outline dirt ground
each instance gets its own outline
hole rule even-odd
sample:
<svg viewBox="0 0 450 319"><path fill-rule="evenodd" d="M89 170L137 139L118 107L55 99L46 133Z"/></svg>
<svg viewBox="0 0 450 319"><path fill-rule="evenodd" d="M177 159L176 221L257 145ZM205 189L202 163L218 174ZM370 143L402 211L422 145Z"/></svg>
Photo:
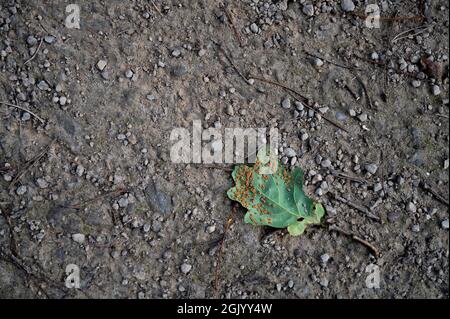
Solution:
<svg viewBox="0 0 450 319"><path fill-rule="evenodd" d="M449 174L448 1L380 1L381 15L380 28L367 28L364 15L366 0L279 1L267 0L218 1L208 0L99 1L75 0L0 0L0 298L449 298ZM234 165L176 164L170 159L170 132L177 127L191 128L193 120L201 120L204 127L278 128L281 137L280 160L288 167L300 166L305 172L307 194L325 206L328 226L308 228L304 235L292 238L285 230L275 231L243 223L245 208L234 206L225 193L233 184L230 172ZM66 287L66 267L72 263L79 267L80 287L76 289ZM80 8L79 29L66 24L66 7L73 3ZM379 287L370 284L377 273L380 278Z"/></svg>

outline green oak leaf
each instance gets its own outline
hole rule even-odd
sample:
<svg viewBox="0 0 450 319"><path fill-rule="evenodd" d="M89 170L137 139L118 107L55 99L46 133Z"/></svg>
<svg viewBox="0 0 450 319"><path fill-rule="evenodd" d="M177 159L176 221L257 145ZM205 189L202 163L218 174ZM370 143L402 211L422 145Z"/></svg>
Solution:
<svg viewBox="0 0 450 319"><path fill-rule="evenodd" d="M266 150L262 149L258 153L256 162L253 166L241 165L236 166L232 174L235 186L229 189L227 194L230 199L238 202L248 210L244 218L244 222L256 225L261 225L279 228L288 228L289 233L294 236L301 235L309 224L319 224L321 219L324 215L324 208L320 203L316 203L303 192L303 173L300 168L296 168L291 172L287 171L279 162L274 155L266 155Z"/></svg>

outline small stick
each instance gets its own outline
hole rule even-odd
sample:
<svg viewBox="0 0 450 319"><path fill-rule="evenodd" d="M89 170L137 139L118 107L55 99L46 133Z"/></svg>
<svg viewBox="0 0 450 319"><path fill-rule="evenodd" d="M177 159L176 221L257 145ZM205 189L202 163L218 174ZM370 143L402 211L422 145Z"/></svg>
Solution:
<svg viewBox="0 0 450 319"><path fill-rule="evenodd" d="M407 38L411 36L413 37L420 34L424 32L431 27L435 25L433 24L425 26L423 26L410 29L409 29L398 34L390 41L393 43L394 43L405 38ZM421 30L414 34L408 35L407 34L409 33L417 30Z"/></svg>
<svg viewBox="0 0 450 319"><path fill-rule="evenodd" d="M292 94L294 94L293 97L297 99L300 97L305 103L305 107L312 110L316 111L316 110L308 105L308 99L297 91L285 85L278 82L255 76L251 76L251 78L270 84L280 87L284 89ZM321 116L328 122L334 126L345 132L349 134L349 131L337 123L333 121L327 117L323 115Z"/></svg>
<svg viewBox="0 0 450 319"><path fill-rule="evenodd" d="M422 188L433 196L438 200L448 206L449 206L449 201L447 200L439 194L434 190L432 189L430 185L426 184L425 182L421 182L420 185Z"/></svg>
<svg viewBox="0 0 450 319"><path fill-rule="evenodd" d="M223 249L226 238L227 233L229 229L233 222L233 217L236 213L237 208L237 204L233 204L233 206L231 212L228 217L224 228L223 236L220 243L218 254L215 271L215 275L214 288L216 297L218 296L219 290L219 283L220 269L221 261L223 253Z"/></svg>
<svg viewBox="0 0 450 319"><path fill-rule="evenodd" d="M0 101L0 104L3 104L7 106L13 107L26 112L30 114L37 119L43 124L46 122L40 117L31 111L22 107L6 102Z"/></svg>
<svg viewBox="0 0 450 319"><path fill-rule="evenodd" d="M408 21L410 20L419 22L424 20L425 19L423 16L419 16L403 17L399 16L401 17L378 17L376 18L380 20L378 21ZM353 13L353 15L362 19L373 18L364 14L358 13Z"/></svg>
<svg viewBox="0 0 450 319"><path fill-rule="evenodd" d="M361 212L367 216L368 217L379 222L381 222L381 219L377 216L368 211L366 208L359 205L348 200L344 199L344 198L332 193L329 194L332 194L335 199L357 210Z"/></svg>
<svg viewBox="0 0 450 319"><path fill-rule="evenodd" d="M356 67L343 65L329 60L312 53L309 52L305 50L303 50L304 53L309 56L320 59L328 63L336 66L341 68L353 70L361 70L357 68Z"/></svg>
<svg viewBox="0 0 450 319"><path fill-rule="evenodd" d="M233 68L238 74L246 83L250 85L249 81L243 74L236 66L231 59L220 44L213 40L213 43L216 44L216 45L228 61Z"/></svg>
<svg viewBox="0 0 450 319"><path fill-rule="evenodd" d="M363 184L363 183L366 184L367 182L366 180L356 177L348 175L344 173L340 172L336 172L332 174L338 178L345 179L356 182Z"/></svg>
<svg viewBox="0 0 450 319"><path fill-rule="evenodd" d="M236 27L234 23L233 17L231 13L226 6L223 5L223 2L222 4L224 8L224 11L229 21L235 35L239 43L240 47L243 47L243 44L241 36Z"/></svg>
<svg viewBox="0 0 450 319"><path fill-rule="evenodd" d="M362 87L367 100L368 105L370 109L373 109L373 105L369 94L367 88L365 84L360 77L356 76L357 81L359 82Z"/></svg>
<svg viewBox="0 0 450 319"><path fill-rule="evenodd" d="M26 165L22 170L12 181L9 186L11 188L15 185L26 172L33 166L47 153L49 148L53 144L54 140L53 140L45 146L43 150L26 163Z"/></svg>
<svg viewBox="0 0 450 319"><path fill-rule="evenodd" d="M156 5L154 2L155 1L151 1L152 6L153 6L158 13L162 16L163 16L162 12L160 10Z"/></svg>
<svg viewBox="0 0 450 319"><path fill-rule="evenodd" d="M41 37L38 47L34 53L29 59L25 61L23 65L25 65L30 62L35 58L37 54L40 49L43 42L43 38Z"/></svg>
<svg viewBox="0 0 450 319"><path fill-rule="evenodd" d="M372 244L366 240L362 238L351 232L342 229L334 225L328 225L328 229L331 231L335 231L339 233L343 234L349 237L365 246L373 253L376 258L378 258L380 253L378 249Z"/></svg>
<svg viewBox="0 0 450 319"><path fill-rule="evenodd" d="M67 206L62 206L60 207L67 208L76 209L80 209L87 206L88 204L96 201L109 196L111 195L115 195L113 196L116 197L122 194L126 193L126 189L122 188L119 188L113 191L107 192L106 193L87 200L78 204L71 205Z"/></svg>

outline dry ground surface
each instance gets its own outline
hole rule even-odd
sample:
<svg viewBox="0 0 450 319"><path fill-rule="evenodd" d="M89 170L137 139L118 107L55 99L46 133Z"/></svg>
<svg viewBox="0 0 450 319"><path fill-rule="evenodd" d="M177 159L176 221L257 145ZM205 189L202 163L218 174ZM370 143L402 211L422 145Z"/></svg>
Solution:
<svg viewBox="0 0 450 319"><path fill-rule="evenodd" d="M269 0L218 1L208 0L98 1L77 0L0 0L0 263L0 298L216 298L449 298L448 164L449 150L449 92L448 88L449 4L447 0L419 1L378 1L382 17L379 29L365 26L364 13L368 1L314 0L283 1ZM289 167L300 166L305 172L305 192L326 206L326 220L350 235L323 227L310 227L300 238L243 223L244 208L237 207L225 196L232 183L230 165L174 164L170 158L170 132L177 127L191 128L193 120L201 120L204 127L278 128L281 136L280 160ZM80 7L80 29L65 27L66 6L73 2ZM80 267L81 288L69 290L64 283L69 263ZM379 289L366 285L368 265L377 265L381 280Z"/></svg>

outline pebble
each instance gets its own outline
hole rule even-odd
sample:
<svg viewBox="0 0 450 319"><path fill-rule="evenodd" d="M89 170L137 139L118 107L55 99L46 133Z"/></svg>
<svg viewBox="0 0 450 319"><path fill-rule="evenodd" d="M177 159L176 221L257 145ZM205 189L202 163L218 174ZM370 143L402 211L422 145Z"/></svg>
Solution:
<svg viewBox="0 0 450 319"><path fill-rule="evenodd" d="M374 174L376 173L378 169L378 165L377 165L373 163L365 165L365 167L366 171L373 175Z"/></svg>
<svg viewBox="0 0 450 319"><path fill-rule="evenodd" d="M364 113L360 115L359 114L358 119L362 122L366 122L368 119L368 115L365 113Z"/></svg>
<svg viewBox="0 0 450 319"><path fill-rule="evenodd" d="M321 255L320 258L322 262L322 263L326 264L329 260L330 258L329 254L325 253L326 254Z"/></svg>
<svg viewBox="0 0 450 319"><path fill-rule="evenodd" d="M21 186L19 186L16 190L17 195L24 195L27 191L27 187L23 185Z"/></svg>
<svg viewBox="0 0 450 319"><path fill-rule="evenodd" d="M289 280L288 282L288 286L289 288L293 288L294 286L294 281L293 280Z"/></svg>
<svg viewBox="0 0 450 319"><path fill-rule="evenodd" d="M172 56L175 57L180 57L181 55L181 51L177 49L176 49L172 51Z"/></svg>
<svg viewBox="0 0 450 319"><path fill-rule="evenodd" d="M314 6L312 4L308 3L309 4L304 4L302 10L303 13L308 16L313 16L314 14Z"/></svg>
<svg viewBox="0 0 450 319"><path fill-rule="evenodd" d="M72 239L76 242L80 244L83 244L85 240L85 235L80 233L77 233L72 235Z"/></svg>
<svg viewBox="0 0 450 319"><path fill-rule="evenodd" d="M259 27L255 24L257 23L252 23L250 26L250 30L254 33L258 33L259 31Z"/></svg>
<svg viewBox="0 0 450 319"><path fill-rule="evenodd" d="M131 69L127 69L129 70L126 70L125 74L126 78L130 79L132 78L134 74L132 70Z"/></svg>
<svg viewBox="0 0 450 319"><path fill-rule="evenodd" d="M186 66L183 64L175 66L172 70L172 74L175 76L180 77L186 74L187 74L188 70Z"/></svg>
<svg viewBox="0 0 450 319"><path fill-rule="evenodd" d="M381 183L376 183L373 187L374 192L379 192L383 188Z"/></svg>
<svg viewBox="0 0 450 319"><path fill-rule="evenodd" d="M180 268L182 273L185 274L189 273L191 270L192 269L192 265L185 263L183 263Z"/></svg>
<svg viewBox="0 0 450 319"><path fill-rule="evenodd" d="M76 174L80 177L84 174L85 170L85 169L82 165L78 165L76 169Z"/></svg>
<svg viewBox="0 0 450 319"><path fill-rule="evenodd" d="M216 227L215 225L212 225L208 226L206 230L207 230L207 232L211 234L212 233L215 231Z"/></svg>
<svg viewBox="0 0 450 319"><path fill-rule="evenodd" d="M409 202L407 205L407 207L406 207L408 212L415 213L417 212L417 208L415 204L413 202Z"/></svg>
<svg viewBox="0 0 450 319"><path fill-rule="evenodd" d="M296 156L296 153L294 149L290 148L286 148L283 153L288 157L292 157Z"/></svg>
<svg viewBox="0 0 450 319"><path fill-rule="evenodd" d="M389 212L387 216L387 217L390 222L394 222L398 220L401 216L401 214L400 213L395 211L396 212Z"/></svg>
<svg viewBox="0 0 450 319"><path fill-rule="evenodd" d="M44 41L48 44L52 44L54 43L56 39L55 37L50 35L47 35L44 37Z"/></svg>
<svg viewBox="0 0 450 319"><path fill-rule="evenodd" d="M37 44L37 40L34 36L30 35L29 37L28 35L27 41L28 45L32 46Z"/></svg>
<svg viewBox="0 0 450 319"><path fill-rule="evenodd" d="M109 78L109 72L105 70L101 73L101 75L104 80L108 80Z"/></svg>
<svg viewBox="0 0 450 319"><path fill-rule="evenodd" d="M437 85L433 85L432 90L433 95L436 96L440 95L441 93L440 87Z"/></svg>
<svg viewBox="0 0 450 319"><path fill-rule="evenodd" d="M314 64L316 67L320 67L323 66L324 63L323 60L322 60L319 58L315 58L314 60Z"/></svg>
<svg viewBox="0 0 450 319"><path fill-rule="evenodd" d="M418 233L416 232L420 232L420 226L418 224L414 224L412 227L412 231Z"/></svg>
<svg viewBox="0 0 450 319"><path fill-rule="evenodd" d="M49 89L49 86L45 80L42 80L38 82L37 86L40 90L45 91Z"/></svg>
<svg viewBox="0 0 450 319"><path fill-rule="evenodd" d="M97 63L97 68L101 71L103 71L105 68L107 64L107 61L105 60L99 60Z"/></svg>
<svg viewBox="0 0 450 319"><path fill-rule="evenodd" d="M341 7L343 11L347 12L351 12L355 10L355 6L352 0L342 0L341 3Z"/></svg>
<svg viewBox="0 0 450 319"><path fill-rule="evenodd" d="M291 102L289 98L287 96L284 100L283 98L282 104L281 102L282 107L286 109L290 109L291 107Z"/></svg>
<svg viewBox="0 0 450 319"><path fill-rule="evenodd" d="M329 168L331 165L331 161L328 159L326 159L321 162L321 166L324 168Z"/></svg>
<svg viewBox="0 0 450 319"><path fill-rule="evenodd" d="M449 228L449 219L446 219L441 222L441 227L446 230L450 229Z"/></svg>
<svg viewBox="0 0 450 319"><path fill-rule="evenodd" d="M412 86L415 88L417 88L421 86L421 81L417 80L413 80L412 82Z"/></svg>
<svg viewBox="0 0 450 319"><path fill-rule="evenodd" d="M123 208L127 207L129 202L127 198L125 197L121 197L123 198L120 198L118 202L119 206L119 207Z"/></svg>
<svg viewBox="0 0 450 319"><path fill-rule="evenodd" d="M39 187L43 189L44 189L48 187L48 184L46 180L42 178L38 178L36 182Z"/></svg>

